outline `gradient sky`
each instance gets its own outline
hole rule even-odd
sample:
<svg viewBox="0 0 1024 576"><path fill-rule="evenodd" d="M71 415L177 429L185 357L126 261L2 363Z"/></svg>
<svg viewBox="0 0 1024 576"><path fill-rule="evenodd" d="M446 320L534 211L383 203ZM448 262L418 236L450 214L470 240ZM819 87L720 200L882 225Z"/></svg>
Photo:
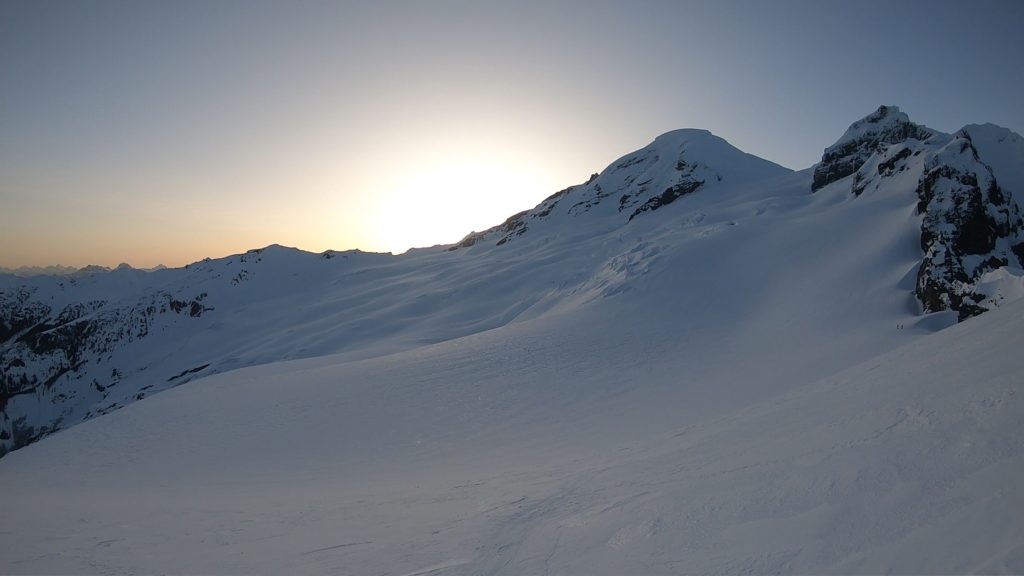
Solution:
<svg viewBox="0 0 1024 576"><path fill-rule="evenodd" d="M342 2L3 0L0 4L0 265L179 265L278 242L312 251L355 248L389 251L456 241L470 231L484 229L597 171L668 130L684 127L707 128L746 151L795 169L810 167L849 124L883 104L897 104L916 121L946 132L985 121L1024 131L1024 2L1019 1L559 2Z"/></svg>

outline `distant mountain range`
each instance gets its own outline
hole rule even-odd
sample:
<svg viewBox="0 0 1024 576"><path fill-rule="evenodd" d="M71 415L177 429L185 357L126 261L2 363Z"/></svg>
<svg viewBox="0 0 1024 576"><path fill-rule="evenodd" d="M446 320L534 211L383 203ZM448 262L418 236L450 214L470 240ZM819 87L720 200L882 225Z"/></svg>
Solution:
<svg viewBox="0 0 1024 576"><path fill-rule="evenodd" d="M113 270L112 268L96 265L90 265L80 268L58 265L52 265L48 266L23 266L15 268L10 268L0 267L0 274L5 274L20 277L43 276L78 276L95 273L106 272ZM139 270L148 271L164 270L167 266L159 265L152 268L144 268ZM132 268L128 263L122 263L115 268Z"/></svg>

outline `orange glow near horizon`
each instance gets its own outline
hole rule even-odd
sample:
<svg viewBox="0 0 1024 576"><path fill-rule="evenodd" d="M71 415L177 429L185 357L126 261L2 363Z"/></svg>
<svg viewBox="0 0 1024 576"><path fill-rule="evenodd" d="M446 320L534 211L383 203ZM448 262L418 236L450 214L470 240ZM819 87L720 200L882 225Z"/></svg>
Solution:
<svg viewBox="0 0 1024 576"><path fill-rule="evenodd" d="M808 167L854 121L884 103L901 105L913 120L949 133L970 122L993 122L1020 131L1024 112L1014 95L1021 92L1018 2L980 8L972 3L895 3L884 20L856 3L814 3L782 10L772 3L649 2L645 3L383 2L123 2L96 0L89 2L0 2L0 266L175 266L277 243L317 253L326 249L404 252L407 248L455 242L470 232L485 229L598 171L670 129L707 128L741 150L793 168ZM904 25L927 12L934 37L957 36L962 42L937 45L926 59ZM1001 86L1002 90L949 90L949 69L967 70L971 86ZM859 46L859 50L822 50L821 46Z"/></svg>
<svg viewBox="0 0 1024 576"><path fill-rule="evenodd" d="M372 143L355 150L340 149L321 140L255 154L250 150L240 152L242 168L196 164L191 171L166 180L146 178L147 173L171 174L174 165L155 163L133 170L105 171L103 164L76 169L71 179L81 184L76 195L58 194L58 185L29 194L15 207L24 215L0 233L0 267L95 264L112 267L125 262L135 267L180 266L208 257L218 258L274 243L314 252L356 249L400 254L409 248L456 242L468 233L497 225L513 213L529 208L559 188L578 182L585 169L574 169L521 128L501 130L502 138L466 130L432 131L422 122L416 134L435 134L433 138L404 136L393 131L377 135L387 146Z"/></svg>

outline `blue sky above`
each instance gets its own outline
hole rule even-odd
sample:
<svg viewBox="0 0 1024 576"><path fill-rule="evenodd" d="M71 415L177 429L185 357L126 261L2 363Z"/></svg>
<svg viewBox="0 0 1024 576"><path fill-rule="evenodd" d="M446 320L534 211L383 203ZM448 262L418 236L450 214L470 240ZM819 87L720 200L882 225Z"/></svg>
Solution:
<svg viewBox="0 0 1024 576"><path fill-rule="evenodd" d="M0 266L32 264L178 264L276 242L311 250L356 248L400 251L412 245L452 242L533 204L673 128L707 128L745 151L796 169L809 167L849 124L883 104L899 105L914 121L948 132L969 123L992 122L1020 132L1024 129L1023 2L454 2L54 2L34 0L0 3L0 203Z"/></svg>

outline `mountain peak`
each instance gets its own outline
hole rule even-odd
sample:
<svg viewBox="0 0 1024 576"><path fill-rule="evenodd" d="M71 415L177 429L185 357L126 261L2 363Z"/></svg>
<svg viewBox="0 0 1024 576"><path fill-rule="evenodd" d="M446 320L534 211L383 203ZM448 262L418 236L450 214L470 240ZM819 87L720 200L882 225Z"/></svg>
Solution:
<svg viewBox="0 0 1024 576"><path fill-rule="evenodd" d="M866 134L877 133L893 127L911 123L909 116L896 106L882 105L875 111L852 124L836 144L857 139Z"/></svg>
<svg viewBox="0 0 1024 576"><path fill-rule="evenodd" d="M740 150L708 130L687 128L673 130L662 134L649 144L616 160L582 184L569 187L550 196L532 209L511 216L503 223L482 232L472 232L447 250L465 248L490 241L496 246L503 245L535 228L544 228L550 222L586 216L585 223L573 224L572 228L578 231L587 228L604 231L626 225L639 216L653 212L687 195L706 190L734 190L752 182L790 173L789 169ZM558 228L559 234L564 234L567 229L561 223Z"/></svg>
<svg viewBox="0 0 1024 576"><path fill-rule="evenodd" d="M655 138L651 145L668 144L674 144L693 140L697 140L709 138L719 138L708 130L692 128L683 128L668 131Z"/></svg>
<svg viewBox="0 0 1024 576"><path fill-rule="evenodd" d="M991 123L981 124L971 124L964 127L957 133L968 138L980 157L991 169L1001 188L1011 192L1018 198L1024 197L1024 137L1006 128Z"/></svg>
<svg viewBox="0 0 1024 576"><path fill-rule="evenodd" d="M910 121L909 117L896 106L882 105L875 111L850 125L841 138L824 151L821 162L814 169L812 191L816 191L857 171L872 155L888 145L900 143L909 139L926 140L937 133L933 130Z"/></svg>

